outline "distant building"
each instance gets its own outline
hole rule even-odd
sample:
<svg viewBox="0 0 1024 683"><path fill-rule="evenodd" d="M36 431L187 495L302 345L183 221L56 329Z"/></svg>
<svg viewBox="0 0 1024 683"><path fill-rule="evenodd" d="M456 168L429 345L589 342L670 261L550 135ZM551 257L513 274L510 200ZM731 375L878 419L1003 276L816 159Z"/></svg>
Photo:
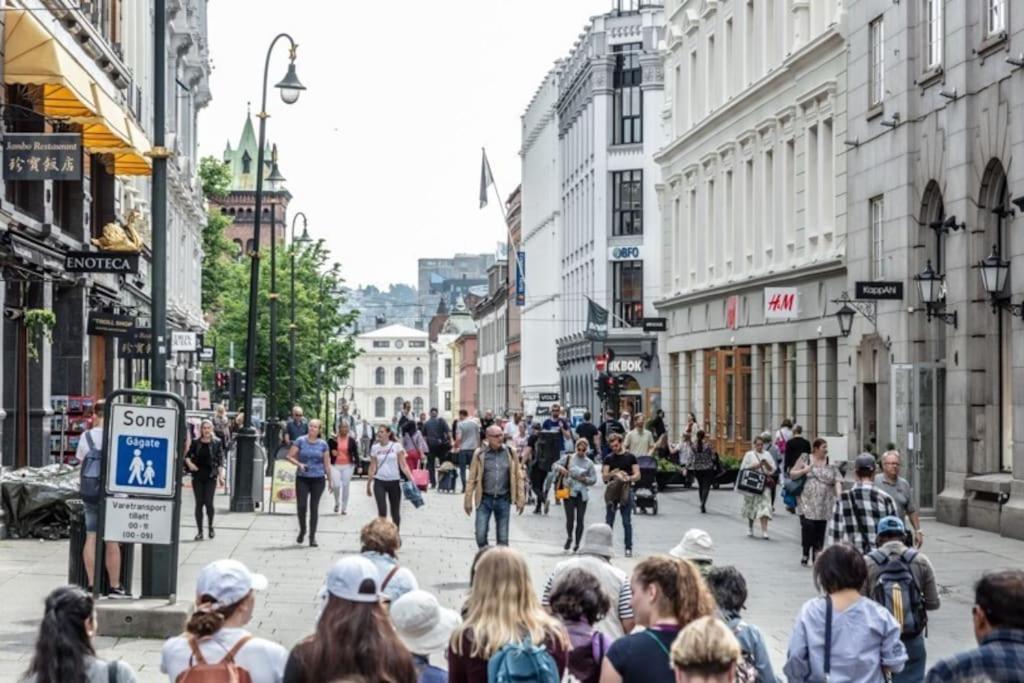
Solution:
<svg viewBox="0 0 1024 683"><path fill-rule="evenodd" d="M507 409L514 412L522 410L521 379L521 314L525 299L525 292L521 303L517 298L517 283L526 275L517 268L516 257L517 249L521 249L521 187L517 187L510 196L506 204L509 235L507 286L507 320L506 343L507 349L505 358L506 376L506 394L505 405Z"/></svg>
<svg viewBox="0 0 1024 683"><path fill-rule="evenodd" d="M426 322L437 308L439 301L443 299L451 310L458 298L466 295L473 288L477 288L478 293L486 292L487 270L495 261L494 254L456 254L449 258L424 258L418 260L418 285L419 313L422 327L426 327Z"/></svg>
<svg viewBox="0 0 1024 683"><path fill-rule="evenodd" d="M419 329L425 329L421 319L416 288L403 284L391 284L386 291L371 285L346 291L346 308L359 311L359 316L356 322L356 329L360 331L368 331L390 324L398 324Z"/></svg>
<svg viewBox="0 0 1024 683"><path fill-rule="evenodd" d="M476 413L478 405L477 354L477 333L472 330L461 333L451 344L452 356L455 376L453 380L453 399L455 403L453 411L464 409L471 415Z"/></svg>
<svg viewBox="0 0 1024 683"><path fill-rule="evenodd" d="M508 406L506 368L508 302L508 269L505 261L498 261L488 269L489 282L488 295L472 309L472 316L477 328L478 346L476 362L478 387L477 406L480 411L491 410L497 415L503 414Z"/></svg>
<svg viewBox="0 0 1024 683"><path fill-rule="evenodd" d="M247 115L237 147L233 148L228 141L223 156L224 164L230 168L232 180L228 195L220 199L210 201L212 205L219 208L221 213L232 219L232 223L225 231L226 237L235 244L240 253L249 252L253 246L257 154L258 144L254 130L251 115ZM283 184L283 178L279 181L270 180L277 154L277 148L268 144L264 151L263 186L263 198L260 243L261 247L269 247L273 228L279 244L283 243L287 226L287 206L292 197Z"/></svg>
<svg viewBox="0 0 1024 683"><path fill-rule="evenodd" d="M450 421L457 412L457 404L455 398L456 391L455 387L458 370L453 354L452 343L464 333L475 333L476 326L464 303L460 299L451 312L440 313L431 321L440 323L435 333L431 330L431 406L438 408L441 416Z"/></svg>
<svg viewBox="0 0 1024 683"><path fill-rule="evenodd" d="M409 401L415 414L425 411L427 407L428 389L427 380L429 357L428 341L426 332L402 325L390 325L356 336L356 344L359 351L352 374L354 395L352 413L358 413L363 419L384 423L400 413L403 401Z"/></svg>

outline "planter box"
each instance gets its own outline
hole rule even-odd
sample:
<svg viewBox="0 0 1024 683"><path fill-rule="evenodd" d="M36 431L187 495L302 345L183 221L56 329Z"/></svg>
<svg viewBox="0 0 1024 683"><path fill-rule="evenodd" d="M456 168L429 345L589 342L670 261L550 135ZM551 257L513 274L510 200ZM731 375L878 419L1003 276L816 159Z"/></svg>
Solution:
<svg viewBox="0 0 1024 683"><path fill-rule="evenodd" d="M714 489L728 488L732 488L735 484L738 474L739 469L726 469L715 481L713 485Z"/></svg>
<svg viewBox="0 0 1024 683"><path fill-rule="evenodd" d="M692 484L692 477L684 477L681 472L656 472L656 480L659 490L664 490L671 486L683 486L689 488Z"/></svg>

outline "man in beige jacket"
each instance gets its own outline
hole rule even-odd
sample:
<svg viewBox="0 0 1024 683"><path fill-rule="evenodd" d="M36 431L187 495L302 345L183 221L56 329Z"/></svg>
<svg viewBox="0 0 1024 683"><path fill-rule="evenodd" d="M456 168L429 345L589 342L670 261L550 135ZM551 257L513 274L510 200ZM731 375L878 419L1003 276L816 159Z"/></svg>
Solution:
<svg viewBox="0 0 1024 683"><path fill-rule="evenodd" d="M497 546L507 546L511 508L514 504L518 514L522 514L525 505L522 472L514 450L503 443L503 432L498 425L490 425L485 432L485 444L473 452L464 498L464 508L467 515L471 515L476 507L475 531L478 548L488 545L488 534L491 514L495 520Z"/></svg>

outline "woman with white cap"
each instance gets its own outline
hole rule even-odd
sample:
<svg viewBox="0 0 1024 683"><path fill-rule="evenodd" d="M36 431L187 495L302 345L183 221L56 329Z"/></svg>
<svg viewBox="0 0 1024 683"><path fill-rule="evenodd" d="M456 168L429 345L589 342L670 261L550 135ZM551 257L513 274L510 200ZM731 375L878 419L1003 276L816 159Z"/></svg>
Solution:
<svg viewBox="0 0 1024 683"><path fill-rule="evenodd" d="M197 582L195 608L185 627L185 633L167 640L162 648L160 669L173 683L184 672L195 666L203 666L227 661L248 672L252 683L281 683L288 653L280 644L252 636L244 627L252 618L255 605L254 592L267 588L267 577L249 571L245 565L234 559L222 559L209 564L201 570Z"/></svg>
<svg viewBox="0 0 1024 683"><path fill-rule="evenodd" d="M336 561L327 574L326 580L327 602L317 624L315 632L297 644L288 658L284 678L285 683L326 683L350 676L362 676L377 683L417 683L417 676L412 655L396 634L381 600L378 570L373 563L361 556L346 556Z"/></svg>
<svg viewBox="0 0 1024 683"><path fill-rule="evenodd" d="M418 683L447 683L448 677L445 671L430 664L429 654L443 652L453 632L461 623L462 619L455 611L441 607L435 596L428 592L420 590L415 590L405 594L392 603L390 610L391 620L399 637L412 654L418 677Z"/></svg>

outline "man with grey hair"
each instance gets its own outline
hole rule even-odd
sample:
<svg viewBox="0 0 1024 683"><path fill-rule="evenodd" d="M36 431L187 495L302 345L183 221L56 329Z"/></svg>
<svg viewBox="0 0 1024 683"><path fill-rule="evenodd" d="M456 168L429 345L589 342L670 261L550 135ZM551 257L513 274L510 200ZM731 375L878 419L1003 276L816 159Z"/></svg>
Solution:
<svg viewBox="0 0 1024 683"><path fill-rule="evenodd" d="M295 405L291 411L291 416L287 422L284 435L285 443L290 446L301 437L307 435L309 427L309 423L304 417L302 406Z"/></svg>
<svg viewBox="0 0 1024 683"><path fill-rule="evenodd" d="M913 539L913 545L920 547L923 542L923 533L921 529L920 517L911 486L907 480L900 476L901 468L901 456L898 450L893 449L885 452L881 459L882 472L875 477L875 485L887 493L895 502L897 510L897 515L905 525L909 522L914 530Z"/></svg>

